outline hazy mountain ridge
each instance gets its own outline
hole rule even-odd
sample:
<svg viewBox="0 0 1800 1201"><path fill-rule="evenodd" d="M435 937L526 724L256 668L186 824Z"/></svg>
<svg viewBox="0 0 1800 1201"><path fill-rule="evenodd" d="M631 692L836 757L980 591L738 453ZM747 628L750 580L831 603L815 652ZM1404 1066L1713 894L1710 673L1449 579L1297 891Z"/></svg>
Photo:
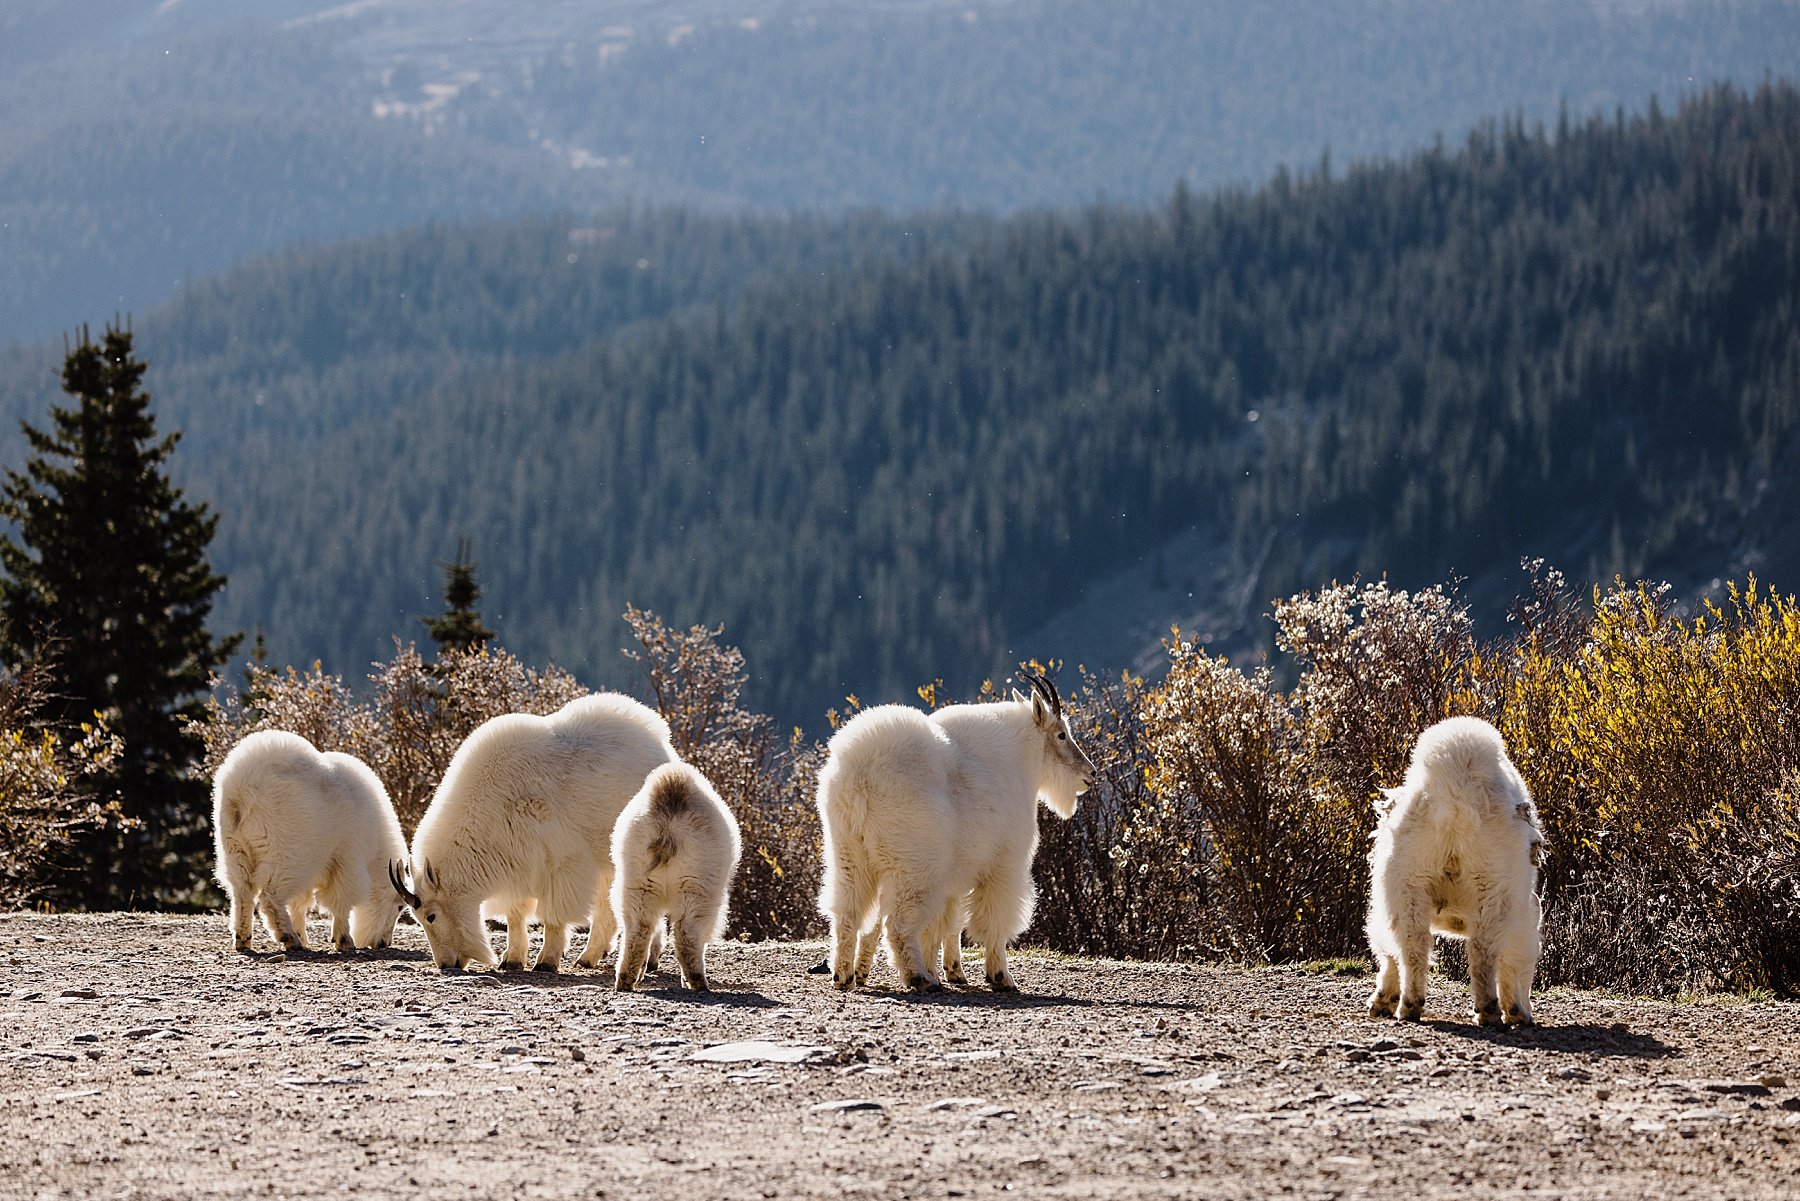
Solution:
<svg viewBox="0 0 1800 1201"><path fill-rule="evenodd" d="M10 118L0 138L0 340L43 335L169 295L177 284L262 253L421 223L591 209L630 197L734 207L913 210L944 204L1000 210L1163 196L1179 177L1198 187L1263 180L1280 164L1315 163L1328 146L1339 162L1418 147L1501 111L1552 120L1561 101L1577 116L1727 78L1747 83L1800 68L1800 7L1791 0L1694 0L1690 3L1574 5L1488 0L1469 6L1393 0L1349 8L1319 0L1192 4L1182 0L975 0L971 3L715 0L675 8L648 0L496 5L398 0L352 4L136 0L77 6L23 0L0 18L0 94Z"/></svg>

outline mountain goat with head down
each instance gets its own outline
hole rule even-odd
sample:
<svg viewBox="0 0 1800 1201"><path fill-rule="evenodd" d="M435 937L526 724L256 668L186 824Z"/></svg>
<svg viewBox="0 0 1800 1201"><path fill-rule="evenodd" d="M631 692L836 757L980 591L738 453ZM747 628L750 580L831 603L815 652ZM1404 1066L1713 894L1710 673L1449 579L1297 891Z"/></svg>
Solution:
<svg viewBox="0 0 1800 1201"><path fill-rule="evenodd" d="M703 774L685 763L670 763L653 771L618 819L611 846L616 870L610 898L622 943L616 963L615 989L631 990L660 955L662 922L668 916L683 982L700 993L710 990L705 970L705 946L724 934L728 899L741 850L738 822Z"/></svg>
<svg viewBox="0 0 1800 1201"><path fill-rule="evenodd" d="M1466 940L1474 1010L1480 1025L1533 1024L1530 996L1540 945L1541 906L1534 890L1544 844L1531 797L1494 727L1477 717L1454 717L1431 726L1419 737L1402 785L1387 792L1389 806L1377 826L1371 858L1371 895L1366 929L1380 972L1369 1006L1370 1016L1418 1020L1422 1014L1431 939L1437 933Z"/></svg>
<svg viewBox="0 0 1800 1201"><path fill-rule="evenodd" d="M875 931L884 922L890 958L910 989L941 989L936 963L942 949L965 925L985 949L986 978L995 991L1017 990L1007 967L1007 944L1028 925L1036 895L1029 870L1037 841L1036 804L1039 799L1067 819L1092 780L1093 765L1075 743L1055 687L1043 676L1029 676L1033 696L997 703L948 706L929 715L899 704L870 708L852 718L831 738L816 794L823 825L824 875L819 906L832 925L832 982L841 990L866 981Z"/></svg>
<svg viewBox="0 0 1800 1201"><path fill-rule="evenodd" d="M543 944L535 962L536 970L557 971L573 924L590 919L590 933L580 963L596 966L609 948L615 930L609 896L613 873L611 841L616 818L652 770L675 759L668 726L655 711L621 694L599 694L577 698L549 717L511 713L483 723L459 746L413 838L410 888L397 862L389 868L393 888L416 913L440 969L495 963L482 919L485 913L505 915L508 933L501 966L522 970L529 950L527 922L534 911L544 926Z"/></svg>
<svg viewBox="0 0 1800 1201"><path fill-rule="evenodd" d="M303 736L267 729L248 735L229 753L215 775L213 791L216 877L229 896L232 937L238 951L251 948L252 913L259 908L268 929L288 950L305 949L305 911L314 900L332 916L332 944L341 950L387 946L399 912L384 873L388 862L405 851L401 830L383 784L363 762L348 754L318 751Z"/></svg>

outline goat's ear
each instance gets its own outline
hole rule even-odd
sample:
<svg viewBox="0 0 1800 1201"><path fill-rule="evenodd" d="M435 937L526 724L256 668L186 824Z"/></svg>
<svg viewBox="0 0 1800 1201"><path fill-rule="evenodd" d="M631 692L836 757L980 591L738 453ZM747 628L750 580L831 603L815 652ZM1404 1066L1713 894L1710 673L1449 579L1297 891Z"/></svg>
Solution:
<svg viewBox="0 0 1800 1201"><path fill-rule="evenodd" d="M1019 702L1025 699L1024 695L1015 688L1009 689L1012 702Z"/></svg>
<svg viewBox="0 0 1800 1201"><path fill-rule="evenodd" d="M1048 727L1051 720L1050 710L1045 706L1041 695L1034 689L1032 697L1032 714L1034 723L1041 727Z"/></svg>

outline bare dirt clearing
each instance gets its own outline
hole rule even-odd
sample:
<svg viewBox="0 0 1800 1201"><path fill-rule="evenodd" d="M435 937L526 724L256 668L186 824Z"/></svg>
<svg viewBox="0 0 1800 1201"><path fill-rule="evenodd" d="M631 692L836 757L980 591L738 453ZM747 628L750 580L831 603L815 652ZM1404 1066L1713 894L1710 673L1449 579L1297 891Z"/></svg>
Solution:
<svg viewBox="0 0 1800 1201"><path fill-rule="evenodd" d="M687 995L667 973L622 996L601 973L437 975L417 928L403 924L398 948L377 954L236 955L221 917L0 915L0 1197L204 1198L209 1196L798 1197L803 1196L1346 1197L1393 1193L1506 1196L1792 1198L1800 1193L1800 1005L1733 1002L1676 1005L1554 990L1542 995L1537 1031L1483 1032L1466 1019L1467 989L1436 978L1422 1026L1361 1018L1367 978L1069 960L1025 952L1015 962L1024 996L839 994L805 971L819 944L726 945L713 951L714 995Z"/></svg>

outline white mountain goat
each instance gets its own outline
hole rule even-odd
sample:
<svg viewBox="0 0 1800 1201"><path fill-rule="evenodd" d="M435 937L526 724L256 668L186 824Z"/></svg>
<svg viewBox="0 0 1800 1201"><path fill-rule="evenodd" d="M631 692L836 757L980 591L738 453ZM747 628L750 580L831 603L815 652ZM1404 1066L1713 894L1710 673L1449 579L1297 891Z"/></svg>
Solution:
<svg viewBox="0 0 1800 1201"><path fill-rule="evenodd" d="M579 697L548 717L523 714L502 715L481 725L459 746L413 838L410 889L397 862L388 869L394 891L415 911L440 969L495 963L482 920L484 914L505 915L508 931L502 967L523 969L529 947L527 921L535 910L545 930L535 969L558 971L571 924L590 919L590 933L580 964L598 965L613 939L611 839L616 818L651 771L675 758L667 725L655 711L618 693Z"/></svg>
<svg viewBox="0 0 1800 1201"><path fill-rule="evenodd" d="M229 753L215 775L213 791L216 877L230 899L230 921L234 946L242 952L251 946L253 912L260 908L266 928L289 950L306 949L305 915L314 900L332 916L331 943L341 950L387 946L399 912L384 874L385 866L405 850L401 830L383 784L365 764L350 754L318 752L305 738L283 731L265 730L248 735Z"/></svg>
<svg viewBox="0 0 1800 1201"><path fill-rule="evenodd" d="M1371 858L1371 894L1366 930L1380 973L1369 1007L1370 1016L1418 1020L1422 1015L1432 934L1466 939L1474 1012L1480 1025L1533 1024L1530 996L1540 945L1541 906L1534 889L1544 845L1532 800L1496 729L1480 718L1454 717L1433 725L1419 736L1402 786L1387 791L1389 805L1377 826Z"/></svg>
<svg viewBox="0 0 1800 1201"><path fill-rule="evenodd" d="M823 825L824 875L819 906L832 925L832 982L841 990L866 981L877 929L884 921L890 956L907 987L941 990L935 961L965 925L984 948L987 981L997 991L1017 991L1007 968L1006 944L1028 925L1036 895L1029 871L1037 840L1036 801L1067 819L1092 780L1093 765L1076 745L1054 686L1041 676L1030 676L1032 699L951 706L927 715L904 705L879 706L857 714L832 737L816 794Z"/></svg>
<svg viewBox="0 0 1800 1201"><path fill-rule="evenodd" d="M736 819L703 774L684 763L670 763L653 771L620 815L612 836L612 855L616 870L610 900L622 943L616 963L615 989L630 990L659 959L663 918L668 917L683 982L696 992L710 991L704 964L706 944L724 935L728 897L740 855L740 837Z"/></svg>

